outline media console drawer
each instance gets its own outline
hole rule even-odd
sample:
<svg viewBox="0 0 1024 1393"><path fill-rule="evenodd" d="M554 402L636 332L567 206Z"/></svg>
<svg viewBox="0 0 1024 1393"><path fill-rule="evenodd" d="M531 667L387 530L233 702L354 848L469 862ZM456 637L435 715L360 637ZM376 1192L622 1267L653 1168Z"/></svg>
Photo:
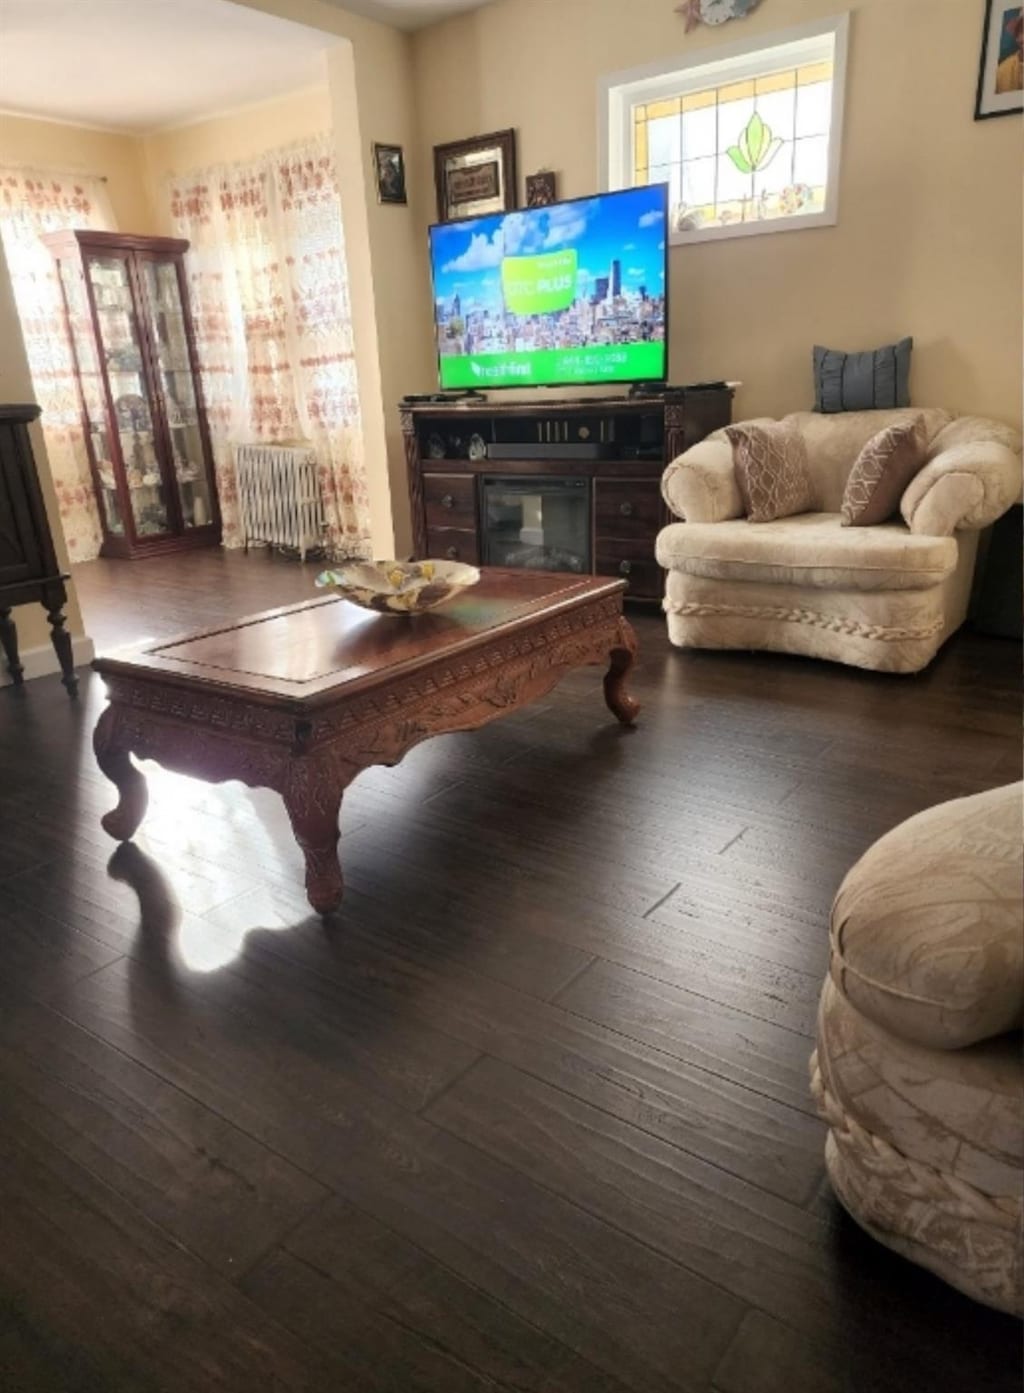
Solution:
<svg viewBox="0 0 1024 1393"><path fill-rule="evenodd" d="M476 528L475 479L470 475L423 473L424 503L428 528L463 527Z"/></svg>
<svg viewBox="0 0 1024 1393"><path fill-rule="evenodd" d="M628 480L595 479L595 531L598 536L645 537L653 534L660 526L663 508L658 478Z"/></svg>
<svg viewBox="0 0 1024 1393"><path fill-rule="evenodd" d="M654 557L653 540L597 539L595 557L595 574L617 576L627 581L627 595L635 598L660 599L664 592L664 573Z"/></svg>
<svg viewBox="0 0 1024 1393"><path fill-rule="evenodd" d="M479 564L480 559L477 533L475 529L430 527L427 533L426 557L435 560L452 560L475 565Z"/></svg>

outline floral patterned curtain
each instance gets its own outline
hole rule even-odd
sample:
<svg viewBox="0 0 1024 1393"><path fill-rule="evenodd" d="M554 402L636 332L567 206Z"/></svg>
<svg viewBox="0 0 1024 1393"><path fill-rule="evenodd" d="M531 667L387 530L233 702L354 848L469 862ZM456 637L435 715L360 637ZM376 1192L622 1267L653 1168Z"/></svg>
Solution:
<svg viewBox="0 0 1024 1393"><path fill-rule="evenodd" d="M72 563L94 558L100 549L101 531L91 479L71 348L55 266L40 234L70 228L114 229L114 221L103 182L98 178L23 169L0 169L0 229L28 359L58 501L62 526Z"/></svg>
<svg viewBox="0 0 1024 1393"><path fill-rule="evenodd" d="M312 443L317 452L331 548L337 555L370 555L368 508L340 202L329 143L323 139L267 153L254 161L221 166L172 179L167 189L175 232L191 241L187 264L198 354L216 464L226 546L240 543L233 447L244 442L287 443L301 439Z"/></svg>

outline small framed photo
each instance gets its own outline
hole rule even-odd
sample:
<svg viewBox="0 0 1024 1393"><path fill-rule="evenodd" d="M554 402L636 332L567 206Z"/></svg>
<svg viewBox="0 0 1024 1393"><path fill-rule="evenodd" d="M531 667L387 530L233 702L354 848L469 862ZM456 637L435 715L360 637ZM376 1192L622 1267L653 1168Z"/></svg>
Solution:
<svg viewBox="0 0 1024 1393"><path fill-rule="evenodd" d="M987 0L982 42L975 115L976 120L1019 113L1024 109L1024 3L1011 4L1004 0Z"/></svg>
<svg viewBox="0 0 1024 1393"><path fill-rule="evenodd" d="M445 222L511 210L516 207L517 172L514 130L510 129L434 147L435 179L439 222Z"/></svg>
<svg viewBox="0 0 1024 1393"><path fill-rule="evenodd" d="M556 186L556 174L552 171L543 170L526 177L526 208L534 208L547 206L557 201Z"/></svg>
<svg viewBox="0 0 1024 1393"><path fill-rule="evenodd" d="M376 179L378 203L407 205L406 177L403 151L401 146L378 143L373 144L373 159Z"/></svg>

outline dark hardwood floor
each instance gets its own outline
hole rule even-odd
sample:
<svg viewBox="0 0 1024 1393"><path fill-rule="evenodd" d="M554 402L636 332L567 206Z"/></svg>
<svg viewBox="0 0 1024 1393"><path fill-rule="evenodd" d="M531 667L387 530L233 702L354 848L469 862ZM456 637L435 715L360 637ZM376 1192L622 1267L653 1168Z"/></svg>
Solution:
<svg viewBox="0 0 1024 1393"><path fill-rule="evenodd" d="M643 652L634 687L645 708L635 733L609 722L596 671L573 674L543 703L477 733L434 739L393 770L370 771L345 796L342 848L348 890L342 911L325 925L305 907L299 855L275 796L154 773L150 810L136 843L116 849L98 826L114 792L94 766L89 740L104 694L91 674L73 705L54 677L0 692L0 1387L24 1393L489 1390L573 1393L872 1393L1019 1388L1019 1325L972 1303L862 1235L831 1199L806 1078L832 896L847 867L883 831L929 804L1019 778L1019 647L963 633L920 678L885 677L795 658L672 652L656 613L634 614ZM79 594L98 647L187 630L304 597L316 570L268 556L215 553L148 562L96 562L76 569Z"/></svg>

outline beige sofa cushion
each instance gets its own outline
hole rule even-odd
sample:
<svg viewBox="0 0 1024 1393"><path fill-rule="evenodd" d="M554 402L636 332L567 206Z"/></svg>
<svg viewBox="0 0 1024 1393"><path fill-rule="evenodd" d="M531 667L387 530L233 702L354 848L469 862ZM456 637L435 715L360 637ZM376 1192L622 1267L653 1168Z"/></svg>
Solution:
<svg viewBox="0 0 1024 1393"><path fill-rule="evenodd" d="M839 513L809 513L755 525L743 519L714 523L676 523L664 527L657 538L656 553L661 566L705 578L850 590L923 590L939 583L956 568L957 546L954 539L912 535L903 524L896 522L868 528L843 528Z"/></svg>
<svg viewBox="0 0 1024 1393"><path fill-rule="evenodd" d="M945 803L904 822L877 842L848 873L833 904L831 976L842 992L864 1014L905 1039L940 1049L958 1049L1021 1026L1024 1021L1024 934L1022 930L1022 787L1021 783Z"/></svg>

